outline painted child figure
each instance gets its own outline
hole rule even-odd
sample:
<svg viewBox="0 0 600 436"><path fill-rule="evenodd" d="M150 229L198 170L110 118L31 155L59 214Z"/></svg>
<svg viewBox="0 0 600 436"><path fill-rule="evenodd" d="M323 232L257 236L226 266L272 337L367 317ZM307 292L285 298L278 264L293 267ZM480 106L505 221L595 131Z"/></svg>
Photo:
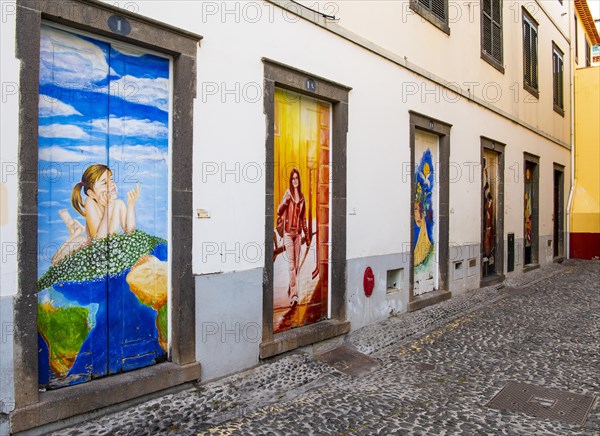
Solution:
<svg viewBox="0 0 600 436"><path fill-rule="evenodd" d="M126 205L123 200L117 199L118 190L113 178L112 172L108 166L101 164L90 165L84 172L81 181L74 186L71 197L71 204L78 213L86 218L85 232L87 236L83 236L83 226L71 217L65 208L59 212L69 231L70 236L57 251L51 262L55 264L82 247L89 244L92 240L102 238L117 233L122 229L126 233L130 233L136 230L136 211L135 206L140 194L140 187L136 183L136 188L129 191ZM84 202L81 194L82 190L87 196Z"/></svg>

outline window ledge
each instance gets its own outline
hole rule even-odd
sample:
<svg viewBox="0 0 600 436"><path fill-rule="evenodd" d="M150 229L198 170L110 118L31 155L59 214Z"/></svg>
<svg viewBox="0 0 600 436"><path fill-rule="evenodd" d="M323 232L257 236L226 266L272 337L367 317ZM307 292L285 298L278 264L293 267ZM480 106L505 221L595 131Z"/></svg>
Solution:
<svg viewBox="0 0 600 436"><path fill-rule="evenodd" d="M503 74L505 73L505 69L503 65L494 58L484 51L482 51L481 54L481 58L501 73Z"/></svg>
<svg viewBox="0 0 600 436"><path fill-rule="evenodd" d="M564 109L556 105L553 105L553 108L555 112L559 114L559 115L563 117L565 116L565 112Z"/></svg>
<svg viewBox="0 0 600 436"><path fill-rule="evenodd" d="M524 82L523 84L523 88L531 94L537 99L539 99L539 90L534 88L528 84Z"/></svg>
<svg viewBox="0 0 600 436"><path fill-rule="evenodd" d="M450 34L450 28L447 21L442 20L430 11L418 3L417 0L410 0L410 9L422 17L436 27L445 33L449 36Z"/></svg>

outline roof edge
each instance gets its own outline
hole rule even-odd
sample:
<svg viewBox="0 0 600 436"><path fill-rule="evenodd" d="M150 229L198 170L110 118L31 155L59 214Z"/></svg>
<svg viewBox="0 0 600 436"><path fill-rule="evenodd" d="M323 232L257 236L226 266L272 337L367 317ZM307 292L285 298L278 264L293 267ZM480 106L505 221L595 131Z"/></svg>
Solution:
<svg viewBox="0 0 600 436"><path fill-rule="evenodd" d="M586 0L574 0L574 4L581 21L587 34L591 41L592 45L600 45L600 36L596 27L594 19L590 11Z"/></svg>

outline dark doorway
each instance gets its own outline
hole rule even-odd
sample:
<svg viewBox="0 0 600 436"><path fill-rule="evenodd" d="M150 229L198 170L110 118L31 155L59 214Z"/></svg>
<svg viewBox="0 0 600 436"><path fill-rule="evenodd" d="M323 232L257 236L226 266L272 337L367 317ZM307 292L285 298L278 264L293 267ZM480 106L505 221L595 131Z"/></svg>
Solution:
<svg viewBox="0 0 600 436"><path fill-rule="evenodd" d="M563 229L564 225L563 212L564 178L562 169L554 167L554 177L553 196L554 200L553 207L553 257L556 258L563 256Z"/></svg>

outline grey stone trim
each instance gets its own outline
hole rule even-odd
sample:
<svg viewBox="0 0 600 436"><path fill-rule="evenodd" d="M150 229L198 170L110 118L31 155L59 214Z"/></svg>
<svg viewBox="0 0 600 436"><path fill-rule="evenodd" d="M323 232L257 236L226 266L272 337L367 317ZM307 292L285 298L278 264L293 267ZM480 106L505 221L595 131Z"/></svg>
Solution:
<svg viewBox="0 0 600 436"><path fill-rule="evenodd" d="M356 34L324 17L319 13L303 8L297 8L291 7L294 3L287 0L265 0L285 10L289 13L295 15L312 23L395 64L451 92L477 104L504 118L513 122L557 145L558 145L571 151L572 145L567 143L507 112L492 105L481 98L474 96L467 90L457 89L456 84L448 81L436 75L421 67L411 63L402 56L391 52L367 39Z"/></svg>
<svg viewBox="0 0 600 436"><path fill-rule="evenodd" d="M442 291L438 290L438 291L431 292L414 297L414 295L409 303L408 308L408 312L413 312L421 309L441 302L447 300L451 298L451 291Z"/></svg>
<svg viewBox="0 0 600 436"><path fill-rule="evenodd" d="M497 253L496 257L497 267L495 276L483 278L483 262L480 260L481 270L480 274L481 278L480 286L483 287L504 281L504 193L505 149L506 145L492 139L481 136L481 170L483 174L483 158L484 150L490 150L498 153L498 199L496 219L497 219L496 245ZM481 228L480 259L483 259L483 238L486 230L483 227L483 216L481 222ZM482 214L484 207L484 199L481 195L481 208Z"/></svg>
<svg viewBox="0 0 600 436"><path fill-rule="evenodd" d="M339 336L350 332L350 321L326 320L320 322L293 329L283 332L275 334L273 340L261 343L260 348L260 358L265 359L289 351Z"/></svg>
<svg viewBox="0 0 600 436"><path fill-rule="evenodd" d="M15 322L14 350L15 378L20 383L15 395L17 418L25 406L38 407L45 396L38 394L37 322L37 192L39 68L40 35L42 20L57 23L71 28L131 44L173 57L173 77L172 148L173 152L172 181L173 222L171 239L172 259L172 327L171 354L174 366L168 366L170 373L177 366L181 374L188 373L185 365L195 361L195 343L194 318L195 296L191 265L192 253L192 171L193 103L196 90L196 58L200 36L153 21L98 1L70 0L55 2L20 0L17 4L16 29L16 56L21 61L19 109L19 168L18 233L18 279L19 287L15 300L14 318ZM126 36L113 34L107 24L108 18L116 14L125 17L131 23L131 33ZM107 404L122 400L102 386L115 386L112 376L88 383L95 390L104 390ZM144 370L128 373L128 380L144 380ZM186 377L161 375L165 382L178 383ZM61 395L56 394L57 402L54 407L61 407ZM23 427L15 417L15 425ZM142 388L130 387L131 392ZM68 408L77 414L77 408ZM75 392L72 386L67 392ZM168 368L160 364L157 368Z"/></svg>
<svg viewBox="0 0 600 436"><path fill-rule="evenodd" d="M442 121L413 111L409 111L410 119L410 148L411 182L411 205L409 213L409 223L414 223L414 209L412 205L415 194L414 178L415 160L415 131L420 130L437 135L439 140L439 228L437 245L439 264L439 270L438 291L443 291L449 294L448 281L449 237L449 186L450 131L452 126ZM413 307L421 308L439 302L438 297L430 298L423 297L418 299L419 303L417 305L414 293L414 234L411 227L410 238L409 281L409 310L418 310Z"/></svg>
<svg viewBox="0 0 600 436"><path fill-rule="evenodd" d="M266 121L266 130L265 243L265 261L263 283L263 312L261 358L284 352L349 331L349 322L346 327L346 305L345 301L347 268L346 261L346 187L347 167L348 95L351 88L326 79L263 57L264 71L264 110ZM287 89L294 92L330 102L332 106L332 246L330 283L331 291L330 307L332 320L322 322L294 330L293 334L273 334L273 242L272 237L274 213L274 98L276 87ZM315 92L307 90L306 83L309 78L315 82Z"/></svg>
<svg viewBox="0 0 600 436"><path fill-rule="evenodd" d="M89 412L156 392L178 385L200 379L200 363L195 363L183 365L167 362L138 370L134 372L127 372L103 379L103 383L90 382L57 390L40 393L38 402L26 407L15 410L11 416L11 432L15 433Z"/></svg>

